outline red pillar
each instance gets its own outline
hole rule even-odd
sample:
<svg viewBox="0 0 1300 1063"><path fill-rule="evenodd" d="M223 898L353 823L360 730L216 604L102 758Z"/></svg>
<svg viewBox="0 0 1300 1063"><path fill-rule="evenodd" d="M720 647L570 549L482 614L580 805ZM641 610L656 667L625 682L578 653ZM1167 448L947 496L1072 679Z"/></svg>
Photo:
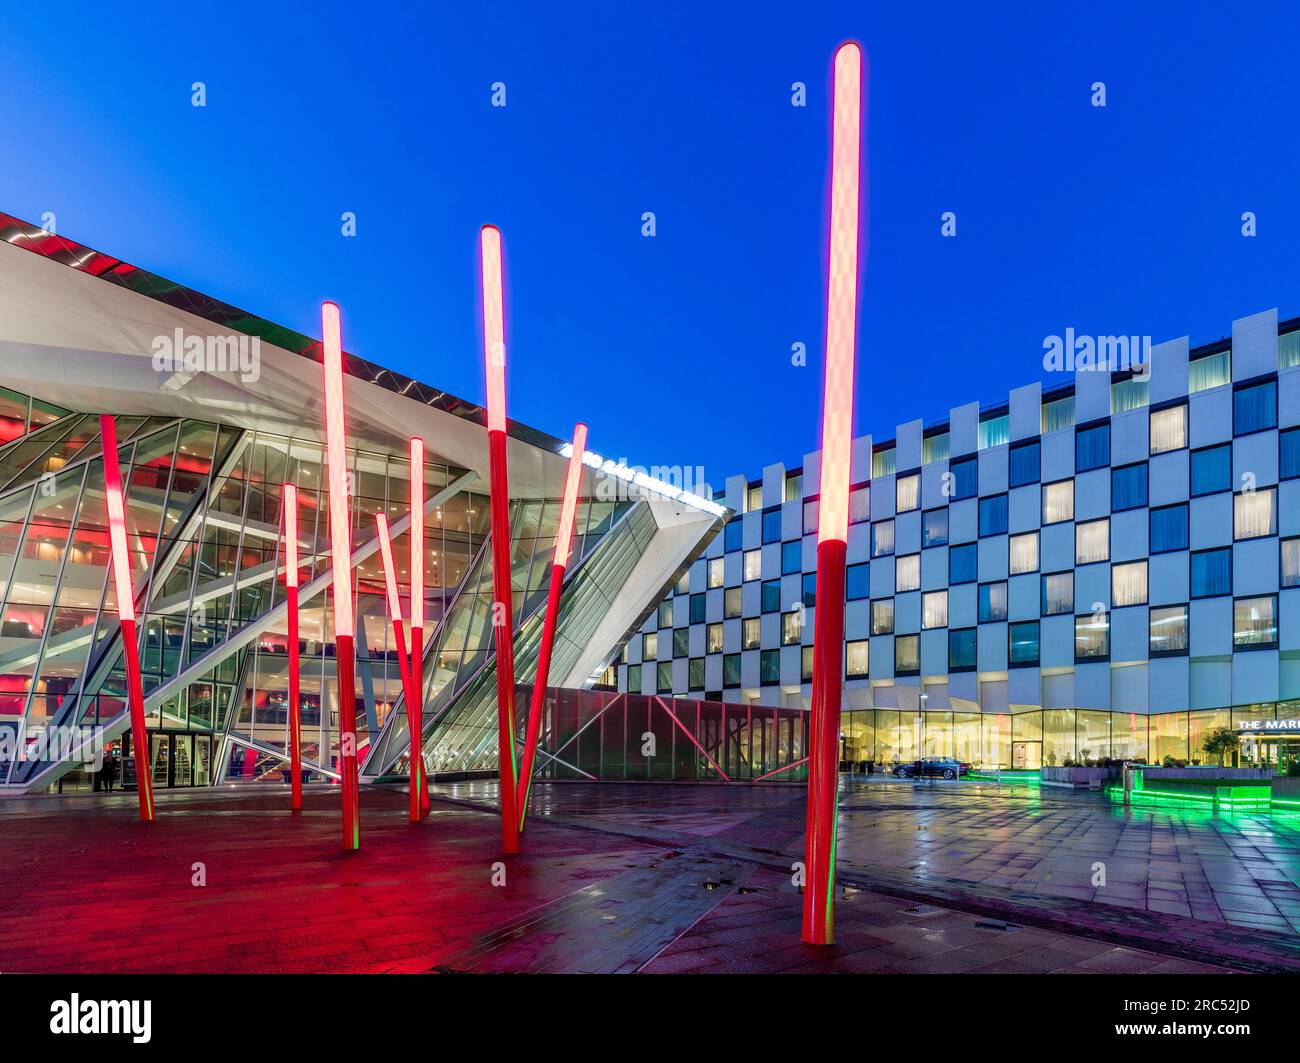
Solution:
<svg viewBox="0 0 1300 1063"><path fill-rule="evenodd" d="M485 365L487 386L490 499L494 599L493 622L497 652L496 663L498 725L499 783L501 801L503 850L506 854L518 853L518 820L515 806L518 777L515 738L515 674L513 654L513 602L510 567L511 559L505 401L505 358L501 233L492 225L481 229L482 287Z"/></svg>
<svg viewBox="0 0 1300 1063"><path fill-rule="evenodd" d="M295 813L302 810L299 624L299 572L298 549L297 490L294 484L285 484L283 489L286 578L286 596L288 623L288 721L290 762L291 808Z"/></svg>
<svg viewBox="0 0 1300 1063"><path fill-rule="evenodd" d="M340 770L342 797L342 843L345 850L357 850L360 844L354 653L354 622L351 583L351 559L340 320L338 305L327 301L322 308L322 334L331 546L332 596L339 717Z"/></svg>
<svg viewBox="0 0 1300 1063"><path fill-rule="evenodd" d="M151 822L155 818L152 791L152 770L143 699L133 587L126 534L123 491L114 418L105 414L100 419L111 549L111 559L127 676L127 697L130 716L140 814L142 822Z"/></svg>
<svg viewBox="0 0 1300 1063"><path fill-rule="evenodd" d="M411 649L407 703L408 725L411 742L409 757L410 767L410 820L417 822L429 808L428 795L422 752L422 666L424 613L424 445L419 436L410 439L410 597Z"/></svg>
<svg viewBox="0 0 1300 1063"><path fill-rule="evenodd" d="M571 545L578 490L587 436L587 426L580 423L576 426L567 471L553 561L549 576L550 581L535 681L531 697L524 750L518 784L519 830L524 831L533 769L548 678L560 598Z"/></svg>
<svg viewBox="0 0 1300 1063"><path fill-rule="evenodd" d="M803 942L825 945L833 943L840 715L842 688L846 550L851 449L858 264L859 187L863 56L857 43L847 42L837 49L834 66L831 211L823 422L817 559L818 563L809 752L809 773L802 931Z"/></svg>

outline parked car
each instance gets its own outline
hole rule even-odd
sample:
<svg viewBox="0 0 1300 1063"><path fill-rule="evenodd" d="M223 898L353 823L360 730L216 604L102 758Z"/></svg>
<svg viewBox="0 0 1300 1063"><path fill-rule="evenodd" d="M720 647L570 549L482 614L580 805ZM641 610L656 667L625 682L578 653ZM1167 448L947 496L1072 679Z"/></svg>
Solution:
<svg viewBox="0 0 1300 1063"><path fill-rule="evenodd" d="M893 775L900 778L937 777L948 779L955 779L971 771L971 764L948 757L928 757L912 762L901 763L893 767Z"/></svg>

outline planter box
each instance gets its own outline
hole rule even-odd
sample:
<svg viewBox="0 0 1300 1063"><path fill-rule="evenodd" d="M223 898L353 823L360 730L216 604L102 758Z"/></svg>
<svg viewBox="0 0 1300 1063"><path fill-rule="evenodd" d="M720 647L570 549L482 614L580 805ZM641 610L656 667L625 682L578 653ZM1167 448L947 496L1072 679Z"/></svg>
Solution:
<svg viewBox="0 0 1300 1063"><path fill-rule="evenodd" d="M1215 781L1238 783L1256 781L1267 781L1273 779L1277 773L1271 768L1239 768L1208 766L1190 766L1185 768L1149 766L1142 769L1145 779L1149 781L1158 780L1200 782L1207 783Z"/></svg>
<svg viewBox="0 0 1300 1063"><path fill-rule="evenodd" d="M1042 767L1040 775L1040 785L1048 785L1079 788L1090 788L1106 781L1120 778L1121 769L1112 767Z"/></svg>

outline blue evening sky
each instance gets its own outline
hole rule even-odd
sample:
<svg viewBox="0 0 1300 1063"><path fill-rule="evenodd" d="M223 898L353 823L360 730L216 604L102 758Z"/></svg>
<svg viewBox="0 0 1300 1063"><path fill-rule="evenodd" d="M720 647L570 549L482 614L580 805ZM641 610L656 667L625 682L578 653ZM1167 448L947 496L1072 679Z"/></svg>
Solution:
<svg viewBox="0 0 1300 1063"><path fill-rule="evenodd" d="M1112 3L1019 5L822 3L280 4L265 1L216 5L44 3L0 15L0 102L9 144L0 174L0 209L32 221L53 210L60 233L314 336L322 297L341 302L348 349L477 402L483 398L476 278L478 226L491 220L505 233L511 415L560 436L586 418L592 449L647 465L701 465L714 482L818 447L828 155L828 72L835 44L854 36L869 53L869 245L861 300L856 430L886 437L900 421L943 418L951 405L1004 398L1009 388L1042 377L1043 337L1064 332L1217 339L1235 318L1271 307L1300 315L1300 77L1298 5ZM940 237L940 214L957 212L957 237ZM358 236L340 236L342 212L357 212ZM792 82L807 83L807 108L791 107ZM792 343L807 343L809 366L790 365ZM1092 82L1106 82L1107 107L1090 106ZM1258 214L1258 236L1241 236L1242 212ZM192 82L206 83L207 107L190 106ZM507 107L491 107L491 85L505 82ZM641 236L642 212L656 213L657 236Z"/></svg>

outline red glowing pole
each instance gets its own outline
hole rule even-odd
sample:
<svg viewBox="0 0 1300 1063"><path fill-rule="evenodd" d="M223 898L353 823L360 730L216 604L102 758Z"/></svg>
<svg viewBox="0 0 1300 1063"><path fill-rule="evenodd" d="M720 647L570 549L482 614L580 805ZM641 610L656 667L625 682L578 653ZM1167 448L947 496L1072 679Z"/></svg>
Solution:
<svg viewBox="0 0 1300 1063"><path fill-rule="evenodd" d="M382 511L376 514L376 520L388 602L397 653L403 693L406 700L408 715L408 728L416 725L415 719L411 714L413 699L410 665L407 654L407 648L389 528L386 516ZM420 774L414 762L410 764L411 774L411 821L416 822L420 817ZM417 747L413 741L413 754Z"/></svg>
<svg viewBox="0 0 1300 1063"><path fill-rule="evenodd" d="M833 941L840 714L842 689L846 549L852 427L858 260L859 186L862 98L862 52L855 42L846 42L837 49L834 66L832 180L825 375L817 563L816 614L811 708L802 941L825 946Z"/></svg>
<svg viewBox="0 0 1300 1063"><path fill-rule="evenodd" d="M485 362L487 391L491 529L494 602L493 619L497 651L497 672L499 779L502 815L503 851L508 854L519 852L518 821L515 807L518 776L515 737L515 675L513 653L513 602L510 565L511 559L505 402L505 357L501 234L495 226L484 226L481 231L482 285Z"/></svg>
<svg viewBox="0 0 1300 1063"><path fill-rule="evenodd" d="M417 822L429 809L429 798L422 751L422 665L424 622L424 443L420 437L410 439L410 546L411 642L409 670L410 688L407 701L408 724L411 740L410 760L411 770L410 819Z"/></svg>
<svg viewBox="0 0 1300 1063"><path fill-rule="evenodd" d="M297 490L295 484L285 484L283 490L286 575L286 595L288 622L288 653L289 657L288 716L291 784L291 808L295 813L302 810L302 777L301 754L299 625L299 584Z"/></svg>
<svg viewBox="0 0 1300 1063"><path fill-rule="evenodd" d="M111 549L111 560L127 676L128 700L141 822L152 822L155 818L152 793L152 774L142 690L133 585L128 551L122 482L114 418L105 414L100 419Z"/></svg>
<svg viewBox="0 0 1300 1063"><path fill-rule="evenodd" d="M359 794L357 752L353 606L351 592L351 559L340 320L338 305L327 301L322 307L322 332L331 546L332 595L339 713L340 772L342 787L342 840L344 850L360 849Z"/></svg>
<svg viewBox="0 0 1300 1063"><path fill-rule="evenodd" d="M576 427L567 471L553 561L549 576L550 580L535 682L532 693L518 787L519 830L524 831L534 761L539 733L562 587L570 550L578 490L587 435L587 426L580 423Z"/></svg>

